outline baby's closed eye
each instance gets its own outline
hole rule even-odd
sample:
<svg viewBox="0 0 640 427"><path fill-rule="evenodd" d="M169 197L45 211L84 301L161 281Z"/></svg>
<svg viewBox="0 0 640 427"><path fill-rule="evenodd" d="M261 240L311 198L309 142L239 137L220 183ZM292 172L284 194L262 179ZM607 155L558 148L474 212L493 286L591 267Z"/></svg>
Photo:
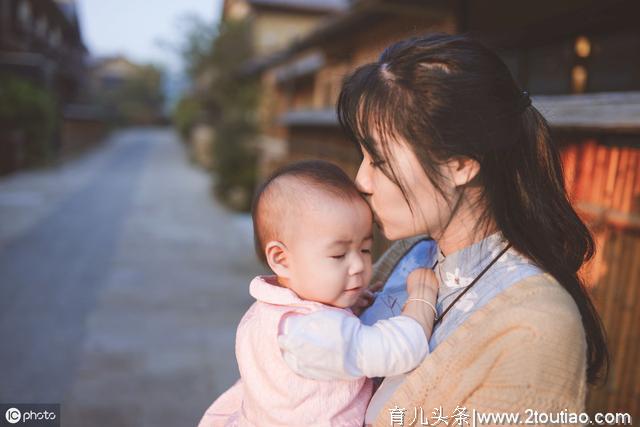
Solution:
<svg viewBox="0 0 640 427"><path fill-rule="evenodd" d="M334 259L343 259L346 255L346 253L342 253L342 254L331 255L330 257ZM369 255L371 254L371 249L362 249L361 252L362 253Z"/></svg>

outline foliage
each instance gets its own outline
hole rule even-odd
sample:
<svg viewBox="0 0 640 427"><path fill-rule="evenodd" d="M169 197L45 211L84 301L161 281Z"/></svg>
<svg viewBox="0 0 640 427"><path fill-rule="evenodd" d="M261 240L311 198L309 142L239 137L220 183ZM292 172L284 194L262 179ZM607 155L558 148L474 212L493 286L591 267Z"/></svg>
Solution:
<svg viewBox="0 0 640 427"><path fill-rule="evenodd" d="M217 35L218 28L209 24L200 18L198 15L192 14L183 17L180 23L180 30L184 34L182 44L177 48L185 64L187 74L190 78L195 79L199 76L207 65L207 60L211 54L212 46Z"/></svg>
<svg viewBox="0 0 640 427"><path fill-rule="evenodd" d="M135 74L127 77L114 87L102 90L96 94L97 103L102 106L107 113L110 124L117 126L122 126L134 124L152 124L158 121L163 115L162 109L164 101L163 86L163 76L162 71L159 67L152 65L136 66Z"/></svg>
<svg viewBox="0 0 640 427"><path fill-rule="evenodd" d="M251 28L248 20L233 20L223 21L216 30L204 30L204 24L193 17L193 23L182 48L183 56L188 65L187 71L194 82L196 90L192 96L199 104L206 121L215 127L216 139L213 146L215 194L222 200L232 207L241 210L248 210L255 185L257 156L255 148L255 141L259 132L256 115L259 99L259 82L257 77L242 77L239 72L243 64L252 57Z"/></svg>
<svg viewBox="0 0 640 427"><path fill-rule="evenodd" d="M197 97L191 96L183 96L176 105L173 111L173 122L183 140L188 140L192 129L201 113L202 107Z"/></svg>
<svg viewBox="0 0 640 427"><path fill-rule="evenodd" d="M25 135L27 140L26 151L26 163L31 164L42 164L49 160L52 154L50 145L54 130L57 114L56 102L51 93L28 80L10 75L0 75L0 128L4 131L18 131Z"/></svg>

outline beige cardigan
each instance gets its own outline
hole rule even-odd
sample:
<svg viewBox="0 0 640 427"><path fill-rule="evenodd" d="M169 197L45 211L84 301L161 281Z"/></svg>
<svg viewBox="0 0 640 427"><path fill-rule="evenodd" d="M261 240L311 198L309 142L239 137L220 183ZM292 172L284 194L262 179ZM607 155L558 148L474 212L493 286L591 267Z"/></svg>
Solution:
<svg viewBox="0 0 640 427"><path fill-rule="evenodd" d="M471 416L474 409L480 413L498 412L521 413L520 421L525 421L534 411L547 414L538 416L566 417L566 413L584 413L587 387L586 380L586 342L580 314L574 300L551 275L546 273L526 278L512 285L476 311L412 371L394 393L376 419L374 427L391 426L391 410L396 407L406 409L403 425L420 425L420 410L432 426L434 409L442 407L442 414L449 417L449 425L453 424L453 413L457 406L466 408L462 412ZM377 280L385 280L395 264L418 238L413 238L393 245L376 264L374 276ZM417 412L418 418L415 424L411 424Z"/></svg>

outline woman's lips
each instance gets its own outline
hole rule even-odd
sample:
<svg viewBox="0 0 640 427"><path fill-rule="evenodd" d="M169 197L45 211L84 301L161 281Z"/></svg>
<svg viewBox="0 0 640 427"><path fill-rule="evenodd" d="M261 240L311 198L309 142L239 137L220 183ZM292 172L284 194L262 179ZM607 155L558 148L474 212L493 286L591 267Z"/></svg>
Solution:
<svg viewBox="0 0 640 427"><path fill-rule="evenodd" d="M377 225L377 227L381 229L382 225L377 215L376 216L376 211L373 206L372 195L373 194L366 194L365 199L368 204L370 208L372 213L373 223Z"/></svg>
<svg viewBox="0 0 640 427"><path fill-rule="evenodd" d="M382 224L379 218L376 214L374 210L372 208L372 212L373 222L378 228L382 229Z"/></svg>

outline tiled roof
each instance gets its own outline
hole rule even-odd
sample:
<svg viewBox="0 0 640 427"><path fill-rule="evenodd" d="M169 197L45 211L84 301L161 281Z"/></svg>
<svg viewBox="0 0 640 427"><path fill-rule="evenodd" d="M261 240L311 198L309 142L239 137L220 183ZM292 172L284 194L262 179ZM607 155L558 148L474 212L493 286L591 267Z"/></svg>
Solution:
<svg viewBox="0 0 640 427"><path fill-rule="evenodd" d="M605 92L577 95L562 95L532 96L532 104L543 114L552 128L575 130L609 132L627 132L636 133L640 132L640 92ZM338 121L334 108L319 110L290 111L280 116L280 123L285 126L338 126Z"/></svg>
<svg viewBox="0 0 640 427"><path fill-rule="evenodd" d="M318 70L325 65L325 60L324 55L320 52L312 52L301 57L289 64L280 67L275 70L275 75L276 81L280 83L288 80L315 73Z"/></svg>
<svg viewBox="0 0 640 427"><path fill-rule="evenodd" d="M574 95L532 96L533 103L553 127L589 130L628 131L640 132L640 92L605 92Z"/></svg>
<svg viewBox="0 0 640 427"><path fill-rule="evenodd" d="M323 110L304 110L290 111L283 114L279 119L280 124L286 126L338 126L338 121L335 109L325 109Z"/></svg>
<svg viewBox="0 0 640 427"><path fill-rule="evenodd" d="M249 0L249 3L253 6L263 6L294 9L318 12L335 13L346 10L349 6L350 2L347 0Z"/></svg>

